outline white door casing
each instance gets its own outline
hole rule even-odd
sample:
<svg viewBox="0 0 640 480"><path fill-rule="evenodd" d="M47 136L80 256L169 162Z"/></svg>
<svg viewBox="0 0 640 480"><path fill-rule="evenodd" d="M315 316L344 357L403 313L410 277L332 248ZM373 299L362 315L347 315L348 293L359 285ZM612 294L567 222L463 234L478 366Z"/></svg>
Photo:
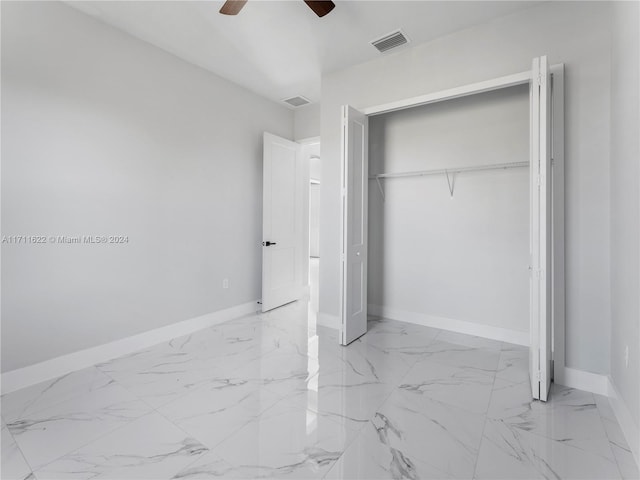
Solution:
<svg viewBox="0 0 640 480"><path fill-rule="evenodd" d="M529 366L533 399L547 400L552 376L551 364L552 354L552 333L551 228L551 141L550 74L546 56L533 59L530 95L531 128L530 145L531 150L530 169L530 195L531 232L530 251L531 258L530 271L530 331L531 337Z"/></svg>
<svg viewBox="0 0 640 480"><path fill-rule="evenodd" d="M306 234L304 208L304 171L300 144L296 143L268 133L264 133L263 146L263 220L262 273L262 311L264 312L299 299L304 292L303 267L307 250L304 246L306 241Z"/></svg>
<svg viewBox="0 0 640 480"><path fill-rule="evenodd" d="M341 345L347 345L367 332L367 254L368 250L367 235L368 205L368 120L367 116L349 106L342 106L342 223L341 276L341 310L340 341Z"/></svg>

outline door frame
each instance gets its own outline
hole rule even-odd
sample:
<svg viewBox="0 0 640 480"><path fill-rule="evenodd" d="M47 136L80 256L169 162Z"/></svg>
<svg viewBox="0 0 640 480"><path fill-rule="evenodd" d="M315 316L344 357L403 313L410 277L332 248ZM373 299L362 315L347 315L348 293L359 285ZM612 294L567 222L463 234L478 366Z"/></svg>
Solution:
<svg viewBox="0 0 640 480"><path fill-rule="evenodd" d="M552 232L551 253L551 289L552 360L551 373L553 380L559 383L564 383L565 361L565 226L564 195L564 64L554 64L549 67L551 82L551 214L548 225ZM425 94L383 104L357 109L368 117L482 93L525 84L531 85L534 80L532 69L521 72L436 92Z"/></svg>

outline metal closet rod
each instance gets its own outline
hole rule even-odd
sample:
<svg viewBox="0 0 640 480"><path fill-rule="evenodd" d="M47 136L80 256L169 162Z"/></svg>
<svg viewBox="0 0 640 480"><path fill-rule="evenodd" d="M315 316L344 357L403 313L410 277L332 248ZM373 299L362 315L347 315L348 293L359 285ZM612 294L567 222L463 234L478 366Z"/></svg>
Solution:
<svg viewBox="0 0 640 480"><path fill-rule="evenodd" d="M464 167L445 168L429 170L407 172L374 174L368 178L374 179L395 178L404 177L421 176L441 174L454 174L462 172L476 171L498 169L502 169L515 168L529 166L528 160L523 162L516 162Z"/></svg>

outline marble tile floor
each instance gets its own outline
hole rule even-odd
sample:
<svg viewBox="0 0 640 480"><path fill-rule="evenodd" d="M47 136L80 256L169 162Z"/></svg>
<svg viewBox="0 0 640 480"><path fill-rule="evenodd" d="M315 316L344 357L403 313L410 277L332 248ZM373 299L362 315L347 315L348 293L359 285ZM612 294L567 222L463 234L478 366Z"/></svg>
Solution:
<svg viewBox="0 0 640 480"><path fill-rule="evenodd" d="M640 475L606 397L554 385L549 403L531 401L528 381L527 350L519 346L383 319L370 319L368 333L346 348L338 345L336 332L316 325L307 305L296 303L268 313L244 317L1 397L2 449L0 472L1 479L194 479L198 478L455 479L632 479Z"/></svg>

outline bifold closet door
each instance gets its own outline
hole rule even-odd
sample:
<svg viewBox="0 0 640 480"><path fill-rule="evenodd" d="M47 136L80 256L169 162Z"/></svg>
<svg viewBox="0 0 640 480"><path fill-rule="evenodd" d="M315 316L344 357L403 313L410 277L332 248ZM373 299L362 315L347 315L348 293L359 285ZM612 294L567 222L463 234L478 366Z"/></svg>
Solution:
<svg viewBox="0 0 640 480"><path fill-rule="evenodd" d="M342 106L342 237L341 260L341 311L340 344L347 345L367 332L367 250L368 182L368 120L367 116L349 106Z"/></svg>
<svg viewBox="0 0 640 480"><path fill-rule="evenodd" d="M550 74L546 56L533 59L530 95L531 105L531 132L530 141L531 151L530 168L531 220L530 309L530 329L531 337L529 366L533 398L547 401L552 375L552 337L551 255L551 135Z"/></svg>

